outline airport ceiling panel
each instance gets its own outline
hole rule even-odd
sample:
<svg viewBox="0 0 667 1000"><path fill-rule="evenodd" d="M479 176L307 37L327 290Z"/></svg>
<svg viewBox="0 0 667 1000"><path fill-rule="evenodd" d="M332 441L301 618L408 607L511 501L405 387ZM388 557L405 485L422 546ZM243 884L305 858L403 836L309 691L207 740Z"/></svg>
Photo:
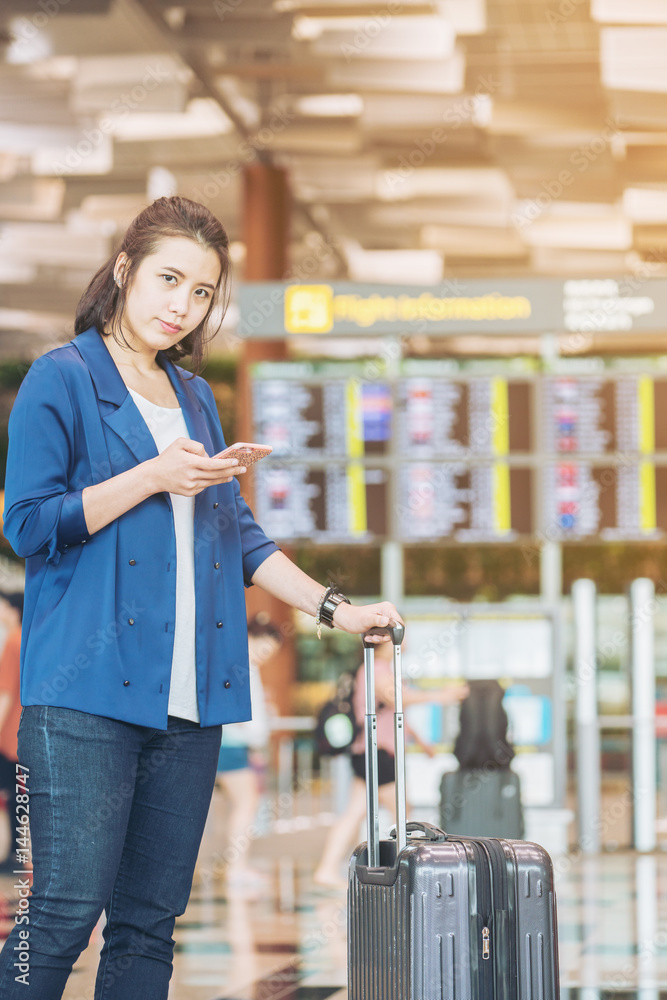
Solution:
<svg viewBox="0 0 667 1000"><path fill-rule="evenodd" d="M208 0L73 0L57 7L28 0L3 0L0 20L0 337L19 334L25 344L42 344L66 328L82 285L147 199L173 190L206 202L226 222L243 271L242 165L257 158L288 169L293 194L292 265L312 256L313 241L327 241L335 250L321 257L322 276L339 279L363 274L428 273L434 276L496 275L631 272L649 259L656 274L667 250L667 9L664 0Z"/></svg>

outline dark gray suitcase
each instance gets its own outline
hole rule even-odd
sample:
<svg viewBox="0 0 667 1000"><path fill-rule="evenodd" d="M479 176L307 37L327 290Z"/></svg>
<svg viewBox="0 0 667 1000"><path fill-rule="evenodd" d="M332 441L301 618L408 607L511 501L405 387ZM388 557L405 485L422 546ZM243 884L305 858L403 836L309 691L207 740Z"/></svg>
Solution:
<svg viewBox="0 0 667 1000"><path fill-rule="evenodd" d="M354 851L350 866L348 898L348 1000L559 1000L556 909L552 864L546 852L536 844L487 838L451 837L427 823L405 823L404 741L400 661L403 626L378 631L390 632L394 644L397 822L395 839L380 842L378 830L377 747L372 645L364 639L366 688L367 841Z"/></svg>
<svg viewBox="0 0 667 1000"><path fill-rule="evenodd" d="M440 825L450 836L460 834L467 836L513 839L522 839L524 835L524 826L519 777L515 772L506 769L466 769L445 773L441 779Z"/></svg>

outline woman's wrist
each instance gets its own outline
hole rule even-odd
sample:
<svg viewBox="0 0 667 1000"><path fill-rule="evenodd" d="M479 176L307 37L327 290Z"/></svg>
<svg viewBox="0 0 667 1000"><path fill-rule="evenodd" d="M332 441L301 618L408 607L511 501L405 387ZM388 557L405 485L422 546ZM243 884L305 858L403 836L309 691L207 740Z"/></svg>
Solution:
<svg viewBox="0 0 667 1000"><path fill-rule="evenodd" d="M348 613L353 606L350 603L342 602L335 608L332 620L334 625L340 629L345 630L345 626L346 616L349 617Z"/></svg>
<svg viewBox="0 0 667 1000"><path fill-rule="evenodd" d="M146 489L146 496L148 497L164 491L164 487L159 482L157 461L159 460L154 458L143 461L136 469L140 472L142 480Z"/></svg>
<svg viewBox="0 0 667 1000"><path fill-rule="evenodd" d="M339 589L335 584L330 584L319 599L315 618L316 622L318 640L321 636L321 629L323 625L330 629L334 629L334 615L338 607L342 604L350 604L349 600Z"/></svg>

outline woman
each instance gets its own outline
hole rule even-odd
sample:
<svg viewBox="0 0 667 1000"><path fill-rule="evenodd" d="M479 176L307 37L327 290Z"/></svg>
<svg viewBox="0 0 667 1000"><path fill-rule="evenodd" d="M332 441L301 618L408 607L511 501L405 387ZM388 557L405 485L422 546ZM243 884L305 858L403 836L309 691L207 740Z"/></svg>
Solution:
<svg viewBox="0 0 667 1000"><path fill-rule="evenodd" d="M357 734L351 748L351 761L353 776L347 807L328 832L321 858L313 876L314 883L322 888L342 891L347 888L347 883L341 876L341 867L356 842L360 825L366 810L365 754L365 701L364 664L356 672L353 700L353 706L357 727ZM378 762L378 803L394 816L396 797L394 749L394 699L393 648L388 644L377 649L375 655L375 674ZM445 705L460 702L468 693L468 686L463 681L436 690L420 691L403 685L403 706L426 703ZM404 728L427 754L430 750L406 722Z"/></svg>
<svg viewBox="0 0 667 1000"><path fill-rule="evenodd" d="M72 967L104 908L107 918L95 992L97 1000L165 999L171 974L174 918L185 910L214 781L223 724L250 718L244 585L258 584L270 593L333 627L357 634L398 614L389 602L356 608L300 571L263 533L240 495L235 460L213 457L226 446L211 390L201 378L189 376L173 363L188 354L199 368L214 312L224 313L230 276L228 237L221 223L203 206L175 196L154 202L131 223L120 249L94 276L77 309L74 340L37 360L23 382L10 419L4 519L4 534L26 563L26 600L23 629L19 760L27 770L34 876L28 923L15 927L0 957L0 994L4 1000L29 996L45 1000L60 998Z"/></svg>

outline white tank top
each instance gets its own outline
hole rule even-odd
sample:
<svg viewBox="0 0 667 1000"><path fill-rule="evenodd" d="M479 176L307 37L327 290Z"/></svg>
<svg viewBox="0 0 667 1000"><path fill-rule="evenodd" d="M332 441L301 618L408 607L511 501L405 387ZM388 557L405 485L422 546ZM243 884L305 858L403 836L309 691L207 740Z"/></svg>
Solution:
<svg viewBox="0 0 667 1000"><path fill-rule="evenodd" d="M197 699L195 640L194 529L194 514L195 498L170 493L173 511L177 558L176 577L176 608L174 642L168 708L168 714L196 722L200 721ZM156 405L133 390L128 389L154 439L158 453L162 453L178 437L190 437L181 408L169 408Z"/></svg>

